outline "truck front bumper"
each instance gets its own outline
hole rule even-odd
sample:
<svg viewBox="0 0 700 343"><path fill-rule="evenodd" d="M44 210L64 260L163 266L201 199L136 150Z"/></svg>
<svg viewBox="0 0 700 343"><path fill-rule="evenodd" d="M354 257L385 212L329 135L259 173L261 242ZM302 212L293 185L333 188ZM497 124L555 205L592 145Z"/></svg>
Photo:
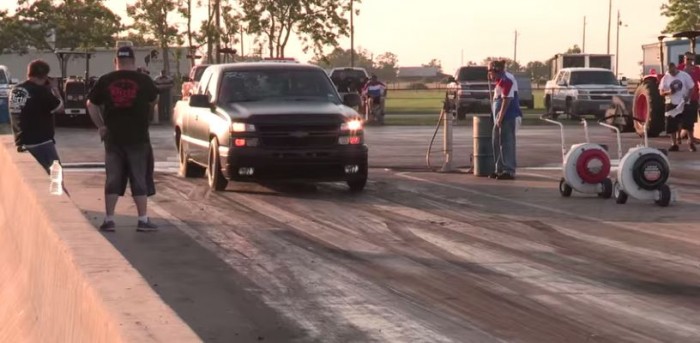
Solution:
<svg viewBox="0 0 700 343"><path fill-rule="evenodd" d="M347 181L355 178L366 177L368 165L368 149L366 145L351 145L325 148L285 149L275 149L256 147L233 148L229 147L227 156L221 156L224 163L224 174L227 179L237 181L286 180L313 181Z"/></svg>

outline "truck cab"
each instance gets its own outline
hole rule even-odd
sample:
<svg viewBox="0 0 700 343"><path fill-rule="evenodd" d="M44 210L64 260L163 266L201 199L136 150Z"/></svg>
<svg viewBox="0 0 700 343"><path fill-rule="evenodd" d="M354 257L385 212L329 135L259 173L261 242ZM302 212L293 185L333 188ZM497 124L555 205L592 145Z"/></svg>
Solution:
<svg viewBox="0 0 700 343"><path fill-rule="evenodd" d="M174 112L174 135L180 158L180 175L187 177L201 176L205 171L210 188L218 191L224 190L230 181L250 182L266 180L346 181L351 191L361 191L366 184L368 172L368 149L365 143L362 117L353 109L360 103L359 93L340 96L325 71L319 67L305 64L269 62L245 62L239 63L210 65L204 72L199 85L187 100L177 101Z"/></svg>
<svg viewBox="0 0 700 343"><path fill-rule="evenodd" d="M467 113L490 113L490 108L488 70L488 66L463 66L458 69L453 76L449 77L446 93L446 100L448 108L457 111L457 118L461 120L465 119ZM493 83L490 88L493 89Z"/></svg>

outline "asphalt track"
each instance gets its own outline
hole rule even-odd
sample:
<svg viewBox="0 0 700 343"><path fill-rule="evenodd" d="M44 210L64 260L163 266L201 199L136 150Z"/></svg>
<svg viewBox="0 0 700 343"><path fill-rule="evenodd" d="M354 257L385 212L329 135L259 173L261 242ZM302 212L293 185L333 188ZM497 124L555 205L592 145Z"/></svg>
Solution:
<svg viewBox="0 0 700 343"><path fill-rule="evenodd" d="M104 234L142 274L162 297L206 342L700 342L700 191L698 154L684 150L670 155L672 166L671 186L678 191L679 201L666 208L632 198L624 205L577 192L570 198L561 198L558 192L561 158L558 128L551 126L524 127L518 136L518 178L514 181L485 179L464 173L472 149L471 127L460 127L455 134L455 173L440 173L426 169L425 154L433 127L371 127L366 134L370 152L370 180L363 194L350 194L344 184L230 184L226 192L210 192L204 179L187 179L177 176L176 152L170 128L162 125L151 130L157 158L157 193L149 204L150 214L163 230L153 234L135 233L136 211L129 197L119 201L116 233ZM67 166L66 183L75 202L96 227L102 219L104 174L100 166L103 151L94 129L61 129L57 136L59 152ZM614 135L607 129L591 125L591 141L608 144L616 159ZM567 127L567 145L584 140L581 127ZM441 139L438 135L431 160L434 167L441 165ZM637 136L625 134L623 151L640 142ZM652 146L667 147L667 139L651 139Z"/></svg>

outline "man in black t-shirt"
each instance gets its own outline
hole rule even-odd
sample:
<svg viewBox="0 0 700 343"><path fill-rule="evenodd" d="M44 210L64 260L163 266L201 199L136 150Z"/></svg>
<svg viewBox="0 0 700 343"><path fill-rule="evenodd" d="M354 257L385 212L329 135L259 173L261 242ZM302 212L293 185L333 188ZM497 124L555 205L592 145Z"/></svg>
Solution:
<svg viewBox="0 0 700 343"><path fill-rule="evenodd" d="M15 144L19 152L29 151L48 173L51 165L55 160L60 161L55 147L54 132L54 114L63 111L63 106L56 81L49 78L50 66L42 60L34 60L27 67L28 80L12 88L9 98L9 109Z"/></svg>
<svg viewBox="0 0 700 343"><path fill-rule="evenodd" d="M104 231L115 231L114 212L119 197L124 195L128 179L139 216L137 227L138 231L147 232L157 230L157 226L147 218L147 197L155 194L153 175L153 153L150 141L149 128L149 120L158 99L158 90L150 77L136 70L134 51L128 46L119 48L115 60L116 70L100 77L88 96L88 110L105 145L105 167L106 171L105 194L106 217L100 229Z"/></svg>

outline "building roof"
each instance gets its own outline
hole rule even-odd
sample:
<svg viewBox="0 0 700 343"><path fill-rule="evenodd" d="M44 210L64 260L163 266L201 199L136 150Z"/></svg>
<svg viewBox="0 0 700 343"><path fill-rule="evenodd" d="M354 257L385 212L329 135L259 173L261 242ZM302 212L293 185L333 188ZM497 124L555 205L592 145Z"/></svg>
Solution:
<svg viewBox="0 0 700 343"><path fill-rule="evenodd" d="M436 67L399 67L397 76L400 78L423 77L436 77L439 73L439 69Z"/></svg>

